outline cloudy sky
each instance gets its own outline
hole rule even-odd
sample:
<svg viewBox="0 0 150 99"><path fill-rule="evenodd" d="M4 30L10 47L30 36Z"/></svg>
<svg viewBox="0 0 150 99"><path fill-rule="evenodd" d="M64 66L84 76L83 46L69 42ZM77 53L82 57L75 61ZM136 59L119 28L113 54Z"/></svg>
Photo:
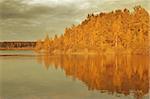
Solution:
<svg viewBox="0 0 150 99"><path fill-rule="evenodd" d="M48 33L50 37L52 37L56 34L60 35L61 34L63 33L65 28L69 27L73 24L78 24L83 20L84 20L88 13L97 13L107 11L111 11L115 9L124 8L132 9L135 5L140 5L149 11L150 11L150 9L148 5L149 0L0 0L0 41L13 40L32 40L43 39Z"/></svg>

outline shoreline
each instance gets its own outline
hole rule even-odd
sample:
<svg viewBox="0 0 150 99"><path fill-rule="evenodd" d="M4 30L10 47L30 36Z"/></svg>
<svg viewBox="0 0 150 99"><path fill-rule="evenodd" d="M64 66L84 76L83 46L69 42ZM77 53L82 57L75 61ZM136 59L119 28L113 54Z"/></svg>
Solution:
<svg viewBox="0 0 150 99"><path fill-rule="evenodd" d="M36 52L35 49L36 48L10 48L8 49L4 48L0 48L0 51L16 51L14 50L19 51L19 50L21 51L25 50L23 51L32 51L36 53L37 54L33 55L30 55L26 54L28 55L22 54L1 54L0 56L33 56L46 55L50 56L59 55L69 55L67 56L72 55L79 55L83 56L86 55L90 56L101 55L143 55L150 56L150 53L135 53L121 52L117 53L113 52L109 52L105 53L104 51L104 53L92 52L53 52L51 53L46 51L40 52Z"/></svg>

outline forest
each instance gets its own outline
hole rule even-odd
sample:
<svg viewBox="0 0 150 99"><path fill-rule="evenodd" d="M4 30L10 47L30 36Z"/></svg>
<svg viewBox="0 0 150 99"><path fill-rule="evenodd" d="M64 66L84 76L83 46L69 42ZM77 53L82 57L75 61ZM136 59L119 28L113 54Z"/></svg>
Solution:
<svg viewBox="0 0 150 99"><path fill-rule="evenodd" d="M137 6L133 8L133 11L131 11L125 8L126 9L121 10L117 10L110 12L106 13L102 12L98 14L88 14L87 18L79 24L77 25L73 25L69 28L66 28L63 35L59 36L55 35L55 37L53 38L49 38L48 34L44 40L37 40L36 44L35 51L40 52L47 52L50 54L115 54L119 53L132 54L150 54L150 44L149 25L149 21L150 17L148 12L143 8L141 6Z"/></svg>
<svg viewBox="0 0 150 99"><path fill-rule="evenodd" d="M18 50L16 49L21 50L21 49L24 50L31 50L35 48L36 44L36 42L34 41L3 41L5 42L0 42L0 50Z"/></svg>

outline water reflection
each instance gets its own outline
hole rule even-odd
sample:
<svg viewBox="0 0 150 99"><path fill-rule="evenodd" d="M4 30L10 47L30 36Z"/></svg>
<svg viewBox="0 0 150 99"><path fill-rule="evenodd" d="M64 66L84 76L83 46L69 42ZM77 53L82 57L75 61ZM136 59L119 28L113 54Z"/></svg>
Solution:
<svg viewBox="0 0 150 99"><path fill-rule="evenodd" d="M127 55L115 56L111 55L107 56L103 55L95 56L85 56L73 55L69 56L61 55L50 56L48 55L38 56L37 60L40 64L44 64L45 68L49 69L50 66L54 66L56 69L59 68L63 69L66 75L66 76L70 76L81 81L85 83L89 90L96 90L102 92L106 92L114 94L116 93L119 94L130 95L134 95L135 99L141 99L144 95L148 94L149 90L149 56L143 56L133 55L135 56Z"/></svg>

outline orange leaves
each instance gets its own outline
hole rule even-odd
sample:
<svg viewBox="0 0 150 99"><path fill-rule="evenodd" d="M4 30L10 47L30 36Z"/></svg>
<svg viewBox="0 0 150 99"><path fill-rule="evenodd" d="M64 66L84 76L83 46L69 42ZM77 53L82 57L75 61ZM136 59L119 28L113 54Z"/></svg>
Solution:
<svg viewBox="0 0 150 99"><path fill-rule="evenodd" d="M52 48L53 49L52 51L58 50L63 52L67 52L67 51L71 52L75 52L80 51L81 53L84 52L84 49L87 49L88 51L93 50L91 51L95 50L95 52L105 53L109 51L112 51L122 53L126 52L137 53L138 49L140 49L140 54L146 53L145 52L145 50L149 49L148 43L149 39L148 35L149 19L150 16L146 10L139 6L137 6L133 12L128 12L130 11L126 9L122 10L117 10L113 12L107 13L101 13L96 15L92 14L88 14L88 15L87 19L80 24L76 26L72 24L71 28L66 28L65 31L64 35L59 37L55 36L52 44L49 43L48 37L45 39L43 47L44 48L48 50Z"/></svg>

